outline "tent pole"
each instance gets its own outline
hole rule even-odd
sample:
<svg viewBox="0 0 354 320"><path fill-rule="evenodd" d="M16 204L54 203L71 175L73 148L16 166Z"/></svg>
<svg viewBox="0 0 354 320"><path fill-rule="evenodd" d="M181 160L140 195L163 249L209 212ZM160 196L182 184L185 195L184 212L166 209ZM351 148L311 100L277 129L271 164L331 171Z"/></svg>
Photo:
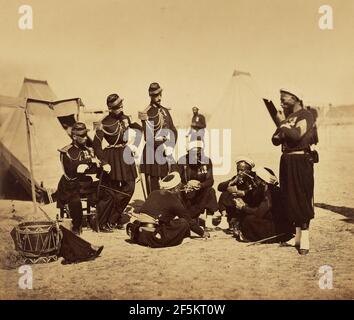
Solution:
<svg viewBox="0 0 354 320"><path fill-rule="evenodd" d="M36 215L37 211L37 204L35 190L35 186L33 172L32 150L31 143L30 125L30 121L27 109L27 105L26 107L25 112L26 121L27 135L27 141L29 157L30 171L31 185L32 195L32 199L34 207L34 212Z"/></svg>

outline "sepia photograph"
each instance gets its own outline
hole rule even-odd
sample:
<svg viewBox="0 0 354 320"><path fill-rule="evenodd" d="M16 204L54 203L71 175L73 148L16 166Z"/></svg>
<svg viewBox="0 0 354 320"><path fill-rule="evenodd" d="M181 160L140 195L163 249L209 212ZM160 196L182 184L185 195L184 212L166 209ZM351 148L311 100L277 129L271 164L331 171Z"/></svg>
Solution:
<svg viewBox="0 0 354 320"><path fill-rule="evenodd" d="M127 300L126 316L223 315L227 310L227 302L239 300L354 300L354 160L354 19L354 1L328 0L150 0L72 0L0 0L0 300ZM174 300L173 309L162 303Z"/></svg>

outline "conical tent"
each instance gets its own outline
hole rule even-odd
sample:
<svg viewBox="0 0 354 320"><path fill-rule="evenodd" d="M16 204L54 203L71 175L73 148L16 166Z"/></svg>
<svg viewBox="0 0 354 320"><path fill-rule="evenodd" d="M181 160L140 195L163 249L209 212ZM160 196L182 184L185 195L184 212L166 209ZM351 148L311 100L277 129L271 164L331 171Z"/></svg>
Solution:
<svg viewBox="0 0 354 320"><path fill-rule="evenodd" d="M279 149L273 146L271 142L271 138L276 128L258 91L256 84L251 75L247 72L234 71L225 93L211 116L207 126L210 133L210 129L223 130L227 131L226 138L229 136L230 142L220 147L232 160L232 164L240 156L247 156L253 159L257 165L264 166L277 167L273 160L278 157ZM211 149L210 155L213 160L213 153ZM212 148L215 143L211 143ZM231 169L234 170L233 164ZM223 151L219 151L219 155Z"/></svg>
<svg viewBox="0 0 354 320"><path fill-rule="evenodd" d="M76 114L80 103L78 98L59 101L51 100L56 98L46 81L42 81L25 79L21 91L21 98L12 98L0 96L0 108L10 108L12 110L2 122L0 129L0 150L2 159L8 167L29 193L31 189L31 173L32 171L36 190L37 196L44 200L46 194L51 200L51 195L56 189L59 180L62 174L61 164L59 160L58 149L71 142L70 138L58 120L58 115L67 115L72 113ZM32 160L32 169L29 161ZM26 143L30 140L30 144Z"/></svg>
<svg viewBox="0 0 354 320"><path fill-rule="evenodd" d="M57 99L56 95L55 94L49 85L47 81L43 80L38 80L34 79L24 78L24 81L22 86L20 90L19 97L29 98L34 99L48 101L56 101Z"/></svg>

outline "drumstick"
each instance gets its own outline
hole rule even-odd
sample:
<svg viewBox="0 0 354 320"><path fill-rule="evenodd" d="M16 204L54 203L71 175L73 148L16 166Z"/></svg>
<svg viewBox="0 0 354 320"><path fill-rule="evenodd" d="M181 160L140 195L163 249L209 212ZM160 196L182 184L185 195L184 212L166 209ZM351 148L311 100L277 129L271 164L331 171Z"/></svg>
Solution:
<svg viewBox="0 0 354 320"><path fill-rule="evenodd" d="M43 209L39 206L38 205L39 208L44 214L49 221L53 221Z"/></svg>

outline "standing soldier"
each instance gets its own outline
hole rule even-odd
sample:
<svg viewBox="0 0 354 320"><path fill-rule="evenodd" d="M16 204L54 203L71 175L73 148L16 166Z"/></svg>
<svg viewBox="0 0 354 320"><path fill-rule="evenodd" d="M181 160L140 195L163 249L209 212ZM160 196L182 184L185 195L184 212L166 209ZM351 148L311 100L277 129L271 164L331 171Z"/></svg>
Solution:
<svg viewBox="0 0 354 320"><path fill-rule="evenodd" d="M191 122L191 127L186 136L187 138L187 144L191 141L200 140L204 141L205 130L206 126L206 121L204 115L203 115L199 113L199 109L196 107L192 107L193 115Z"/></svg>
<svg viewBox="0 0 354 320"><path fill-rule="evenodd" d="M158 83L155 82L150 84L148 91L151 99L149 106L142 112L139 112L139 118L142 122L144 133L146 143L144 147L141 166L141 172L145 174L147 193L149 194L153 191L159 189L159 179L164 177L170 172L170 162L173 161L172 155L173 149L177 140L177 131L174 125L168 108L161 106L162 89Z"/></svg>
<svg viewBox="0 0 354 320"><path fill-rule="evenodd" d="M73 125L71 132L72 140L71 144L59 150L60 154L60 161L61 161L64 173L59 182L57 190L57 208L64 209L65 205L68 205L70 216L72 219L73 227L72 231L76 234L80 234L83 215L83 211L80 196L80 182L83 183L92 182L92 179L83 173L95 173L97 169L97 166L94 160L93 150L87 147L86 143L88 138L85 123L78 122Z"/></svg>
<svg viewBox="0 0 354 320"><path fill-rule="evenodd" d="M272 140L273 144L282 146L282 154L280 162L280 183L281 193L286 206L286 210L289 220L296 226L295 246L302 255L309 253L309 227L310 221L314 216L313 200L314 184L314 172L313 163L315 162L310 148L312 144L317 143L315 135L315 123L314 118L311 112L303 108L303 104L297 93L291 90L281 89L280 92L281 103L284 113L278 113L279 126L273 135Z"/></svg>
<svg viewBox="0 0 354 320"><path fill-rule="evenodd" d="M99 190L99 197L97 206L98 220L101 231L110 232L115 227L122 228L120 217L128 204L135 190L135 181L137 174L134 159L131 148L127 145L128 135L127 131L131 125L130 120L123 112L123 99L116 94L112 94L107 97L107 105L110 113L98 124L93 142L93 147L98 158L101 162L104 171L101 176ZM103 149L102 145L104 139L109 145Z"/></svg>

